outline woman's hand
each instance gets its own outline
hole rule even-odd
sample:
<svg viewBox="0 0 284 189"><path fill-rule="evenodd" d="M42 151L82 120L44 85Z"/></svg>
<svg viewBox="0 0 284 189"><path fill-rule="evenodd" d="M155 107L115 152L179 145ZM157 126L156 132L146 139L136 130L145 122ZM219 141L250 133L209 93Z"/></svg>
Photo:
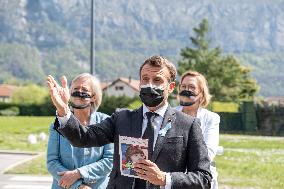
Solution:
<svg viewBox="0 0 284 189"><path fill-rule="evenodd" d="M69 90L67 86L67 80L65 76L62 76L61 78L61 82L62 86L59 85L51 75L48 75L47 80L47 82L46 80L49 89L51 98L53 103L57 110L58 116L60 116L61 117L66 115L69 109L68 106L68 102L70 98Z"/></svg>
<svg viewBox="0 0 284 189"><path fill-rule="evenodd" d="M66 188L70 188L77 180L81 178L81 175L79 171L78 170L74 170L72 171L68 171L58 172L57 174L62 177L61 178L58 183L61 187Z"/></svg>

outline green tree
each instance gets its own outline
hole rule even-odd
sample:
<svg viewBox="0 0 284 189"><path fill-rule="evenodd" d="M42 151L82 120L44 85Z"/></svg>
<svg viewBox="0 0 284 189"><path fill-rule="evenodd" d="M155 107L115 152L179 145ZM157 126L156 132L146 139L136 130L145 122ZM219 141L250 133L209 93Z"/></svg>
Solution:
<svg viewBox="0 0 284 189"><path fill-rule="evenodd" d="M204 18L197 28L194 28L195 37L190 37L190 39L194 47L194 48L187 47L181 50L181 54L182 58L178 63L178 72L181 76L186 70L192 70L197 71L203 74L207 79L210 91L213 96L213 100L222 101L235 101L237 102L241 100L252 100L259 87L258 86L255 80L250 77L250 70L248 67L242 66L240 62L237 58L232 55L222 55L222 50L218 47L210 48L210 41L207 37L209 30L209 25L208 21Z"/></svg>
<svg viewBox="0 0 284 189"><path fill-rule="evenodd" d="M30 84L25 86L20 87L13 93L12 98L12 103L21 104L37 104L37 105L45 103L47 101L48 91L45 87L42 87L34 84Z"/></svg>
<svg viewBox="0 0 284 189"><path fill-rule="evenodd" d="M125 96L103 96L102 102L98 110L99 111L107 114L110 115L115 112L116 109L124 108L129 109L130 107L130 109L139 107L138 97L133 97L133 98ZM133 104L134 103L136 104Z"/></svg>

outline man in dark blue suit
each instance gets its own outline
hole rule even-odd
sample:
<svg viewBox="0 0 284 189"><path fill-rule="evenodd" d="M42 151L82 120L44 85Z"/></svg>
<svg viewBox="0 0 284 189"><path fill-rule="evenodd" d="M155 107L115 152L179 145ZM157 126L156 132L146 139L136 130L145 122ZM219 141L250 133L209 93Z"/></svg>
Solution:
<svg viewBox="0 0 284 189"><path fill-rule="evenodd" d="M62 87L58 85L52 76L48 76L47 82L53 103L56 107L58 116L56 122L57 130L69 140L73 146L82 147L100 146L110 143L114 143L114 164L113 169L110 175L110 180L108 186L109 189L161 189L210 189L211 176L209 168L210 164L206 147L201 133L200 124L198 120L174 109L170 107L167 100L170 93L172 93L175 87L176 67L164 57L154 56L147 59L140 68L140 95L143 105L138 109L132 111L128 110L123 110L116 112L109 118L99 124L91 125L87 129L81 125L79 121L73 116L68 107L69 96L66 78L62 78ZM136 179L121 175L120 168L119 145L119 136L124 136L140 138L147 138L149 142L149 160L142 159L134 164L134 168L140 179Z"/></svg>

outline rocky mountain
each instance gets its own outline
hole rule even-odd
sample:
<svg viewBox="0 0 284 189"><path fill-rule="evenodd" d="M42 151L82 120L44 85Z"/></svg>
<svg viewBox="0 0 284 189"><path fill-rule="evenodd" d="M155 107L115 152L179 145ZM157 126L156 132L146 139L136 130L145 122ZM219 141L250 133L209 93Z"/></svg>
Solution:
<svg viewBox="0 0 284 189"><path fill-rule="evenodd" d="M253 69L252 73L261 86L260 94L265 96L274 95L284 95L284 75L284 0L214 0L202 0L198 1L190 0L145 0L141 1L135 0L94 0L95 40L95 69L101 80L109 80L121 76L131 76L137 79L139 66L148 55L159 54L168 57L176 63L179 58L180 49L186 46L191 46L189 36L193 35L192 29L197 26L202 19L207 18L211 26L210 38L212 47L220 46L225 53L234 54L240 58L244 65L248 65ZM91 0L0 0L0 82L16 83L23 82L30 82L43 83L47 74L52 74L58 77L63 74L71 77L81 72L89 72L90 22Z"/></svg>

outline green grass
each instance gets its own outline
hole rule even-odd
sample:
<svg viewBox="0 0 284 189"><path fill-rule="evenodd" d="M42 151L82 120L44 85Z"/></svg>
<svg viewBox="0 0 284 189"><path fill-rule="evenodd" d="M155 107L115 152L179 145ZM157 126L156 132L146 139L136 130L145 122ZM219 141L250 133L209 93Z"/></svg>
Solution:
<svg viewBox="0 0 284 189"><path fill-rule="evenodd" d="M221 145L226 148L235 148L250 149L263 150L276 149L280 149L284 150L284 137L273 137L257 136L241 135L237 135L229 134L231 135L222 134L220 138L220 145Z"/></svg>
<svg viewBox="0 0 284 189"><path fill-rule="evenodd" d="M50 125L54 119L54 117L28 117L24 116L14 117L10 117L0 116L0 150L10 150L33 151L45 151L47 142L45 141L41 141L37 144L32 145L27 142L28 135L32 133L37 134L37 135L41 132L45 132L48 136L48 130Z"/></svg>
<svg viewBox="0 0 284 189"><path fill-rule="evenodd" d="M221 156L217 156L216 160L219 177L219 186L225 185L231 187L238 187L264 189L284 189L284 181L283 177L284 173L284 144L283 137L268 137L252 136L230 135L221 135L220 139L221 139L220 143L225 149L225 153Z"/></svg>

